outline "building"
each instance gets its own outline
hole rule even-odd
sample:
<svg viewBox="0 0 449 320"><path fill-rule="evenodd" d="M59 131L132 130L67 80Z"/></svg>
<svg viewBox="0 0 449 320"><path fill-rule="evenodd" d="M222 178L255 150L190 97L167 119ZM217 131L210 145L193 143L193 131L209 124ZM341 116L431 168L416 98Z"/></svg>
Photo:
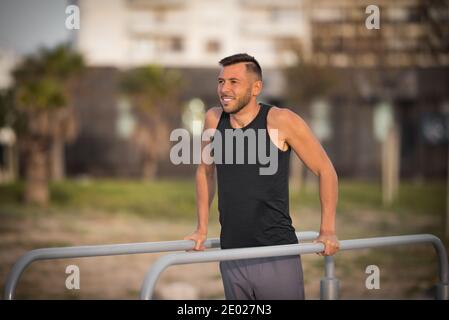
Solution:
<svg viewBox="0 0 449 320"><path fill-rule="evenodd" d="M447 168L447 139L441 128L448 117L449 89L449 1L403 0L394 1L382 0L376 1L376 8L372 7L372 1L362 0L310 0L303 3L310 30L310 55L305 56L316 65L336 70L339 75L338 90L328 95L328 121L333 133L332 138L325 142L343 176L376 176L380 169L380 145L375 136L375 113L386 104L389 105L400 131L401 141L400 159L402 177L443 177ZM379 15L379 28L367 28L367 21L373 13ZM429 138L429 131L439 131L439 137ZM313 115L313 110L306 110L305 114Z"/></svg>
<svg viewBox="0 0 449 320"><path fill-rule="evenodd" d="M315 62L321 65L330 65L338 67L348 67L352 66L363 67L418 67L422 68L440 66L449 66L449 23L448 11L449 5L448 1L402 0L393 1L381 0L374 2L367 0L308 0L304 5L305 14L308 18L311 32L310 41ZM379 14L379 28L372 28L370 24L372 14Z"/></svg>
<svg viewBox="0 0 449 320"><path fill-rule="evenodd" d="M79 0L82 24L77 41L77 47L86 57L89 65L126 67L151 63L157 63L165 66L192 67L216 67L219 58L238 52L254 53L266 68L274 68L287 61L291 54L287 48L283 48L283 43L294 41L301 42L307 35L307 30L303 16L302 1L292 0L269 1L263 0L229 0L225 1L203 0L99 0L93 1Z"/></svg>

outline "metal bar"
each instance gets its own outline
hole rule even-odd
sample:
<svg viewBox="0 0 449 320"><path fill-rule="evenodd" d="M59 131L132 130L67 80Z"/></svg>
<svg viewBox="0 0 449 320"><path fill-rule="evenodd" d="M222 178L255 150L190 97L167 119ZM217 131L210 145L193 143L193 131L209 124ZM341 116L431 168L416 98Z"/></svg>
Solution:
<svg viewBox="0 0 449 320"><path fill-rule="evenodd" d="M323 277L320 282L320 300L339 300L339 291L340 287L339 284L339 280L335 278L335 261L334 256L325 256L324 261L325 259L325 273Z"/></svg>
<svg viewBox="0 0 449 320"><path fill-rule="evenodd" d="M344 244L340 246L341 250L347 250L371 248L387 246L406 245L422 243L431 243L433 246L437 254L439 262L439 278L442 283L449 283L449 268L447 252L441 240L437 237L431 234L421 234L417 235L409 235L397 236L383 237L347 240L343 240Z"/></svg>
<svg viewBox="0 0 449 320"><path fill-rule="evenodd" d="M317 253L323 251L324 247L323 243L317 243L313 244L296 244L247 248L233 249L227 249L216 251L192 252L187 253L171 254L166 255L160 258L153 264L151 269L147 273L141 290L140 297L143 300L147 300L152 299L154 289L156 282L160 275L168 266L173 265L209 262L242 259L294 255L308 253Z"/></svg>
<svg viewBox="0 0 449 320"><path fill-rule="evenodd" d="M147 273L140 294L140 299L151 299L156 282L160 275L168 266L173 265L219 261L265 257L294 255L297 254L305 254L322 252L324 248L323 243L316 243L312 244L298 244L236 249L230 249L215 251L180 253L167 255L158 259ZM427 234L422 234L418 235L411 235L371 238L347 240L340 241L340 250L349 250L373 248L386 246L407 245L421 243L431 243L434 247L438 256L439 268L440 287L439 291L441 296L436 298L448 299L449 298L446 294L448 291L448 258L445 248L440 239L433 235ZM332 271L330 267L328 271Z"/></svg>
<svg viewBox="0 0 449 320"><path fill-rule="evenodd" d="M335 274L335 264L334 257L332 256L326 256L324 257L325 263L325 277L328 278L334 278Z"/></svg>
<svg viewBox="0 0 449 320"><path fill-rule="evenodd" d="M84 246L49 248L45 248L33 250L26 253L15 263L7 279L5 287L4 296L5 301L14 299L15 290L18 282L25 268L33 262L37 260L43 260L69 258L74 258L100 256L122 255L135 254L165 252L174 251L193 250L195 243L191 240L181 240L177 241L151 242L103 245ZM317 238L319 234L314 231L306 231L302 232L295 232L299 241L304 241L313 240ZM220 248L220 238L210 238L205 241L204 246L207 248Z"/></svg>

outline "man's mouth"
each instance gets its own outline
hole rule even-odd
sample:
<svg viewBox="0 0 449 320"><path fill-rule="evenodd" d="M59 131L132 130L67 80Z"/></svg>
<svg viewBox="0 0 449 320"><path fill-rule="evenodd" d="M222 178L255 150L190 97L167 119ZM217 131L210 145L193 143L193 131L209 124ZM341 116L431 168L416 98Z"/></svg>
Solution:
<svg viewBox="0 0 449 320"><path fill-rule="evenodd" d="M235 99L232 97L222 97L220 98L224 101L222 102L226 102L226 103L231 101Z"/></svg>

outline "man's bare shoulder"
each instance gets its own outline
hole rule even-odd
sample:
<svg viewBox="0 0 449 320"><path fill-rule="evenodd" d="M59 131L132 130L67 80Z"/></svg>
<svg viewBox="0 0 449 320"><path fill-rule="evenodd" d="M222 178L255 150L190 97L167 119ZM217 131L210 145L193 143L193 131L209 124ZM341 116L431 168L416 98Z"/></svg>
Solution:
<svg viewBox="0 0 449 320"><path fill-rule="evenodd" d="M218 118L219 119L221 115L223 109L220 107L212 107L206 111L206 117Z"/></svg>
<svg viewBox="0 0 449 320"><path fill-rule="evenodd" d="M205 115L205 124L207 128L216 128L218 124L222 112L223 112L221 107L213 107L209 109L208 109Z"/></svg>
<svg viewBox="0 0 449 320"><path fill-rule="evenodd" d="M273 106L270 110L268 114L268 121L271 127L276 128L281 128L286 126L295 125L302 125L304 121L297 113L286 107L281 108Z"/></svg>

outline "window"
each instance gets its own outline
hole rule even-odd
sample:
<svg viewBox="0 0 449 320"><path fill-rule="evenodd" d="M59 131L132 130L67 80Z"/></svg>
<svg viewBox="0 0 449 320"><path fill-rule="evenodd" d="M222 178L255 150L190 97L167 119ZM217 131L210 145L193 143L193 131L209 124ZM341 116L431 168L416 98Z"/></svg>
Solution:
<svg viewBox="0 0 449 320"><path fill-rule="evenodd" d="M169 50L173 52L179 52L183 50L183 39L180 37L174 37L170 39Z"/></svg>
<svg viewBox="0 0 449 320"><path fill-rule="evenodd" d="M208 40L206 44L206 51L209 53L218 53L220 50L220 43L216 40Z"/></svg>
<svg viewBox="0 0 449 320"><path fill-rule="evenodd" d="M158 9L154 10L154 20L159 23L162 23L166 21L166 11L163 9Z"/></svg>

